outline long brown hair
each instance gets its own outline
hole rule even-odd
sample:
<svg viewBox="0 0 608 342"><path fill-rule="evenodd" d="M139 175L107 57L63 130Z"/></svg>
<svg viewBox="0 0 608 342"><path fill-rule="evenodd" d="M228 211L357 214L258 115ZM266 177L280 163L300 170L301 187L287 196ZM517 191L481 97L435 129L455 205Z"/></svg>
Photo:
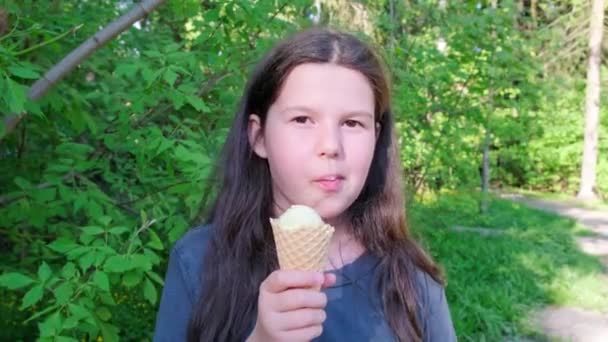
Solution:
<svg viewBox="0 0 608 342"><path fill-rule="evenodd" d="M273 198L270 173L267 162L253 153L247 137L248 116L252 113L259 114L263 126L268 108L275 101L288 74L296 66L303 63L333 63L361 72L368 80L375 95L375 120L381 127L368 177L361 193L346 213L351 223L351 234L381 260L377 266L378 286L389 325L399 341L421 341L422 332L416 314L421 301L416 296L416 274L417 268L442 283L438 269L429 257L410 237L406 222L401 170L394 130L394 120L390 108L390 86L382 61L367 44L353 35L328 29L315 28L303 31L277 44L256 67L247 85L216 170L217 194L207 218L212 225L212 237L204 262L201 295L192 315L188 331L188 341L229 341L244 340L255 321L259 285L277 266L274 241L268 219L271 215Z"/></svg>

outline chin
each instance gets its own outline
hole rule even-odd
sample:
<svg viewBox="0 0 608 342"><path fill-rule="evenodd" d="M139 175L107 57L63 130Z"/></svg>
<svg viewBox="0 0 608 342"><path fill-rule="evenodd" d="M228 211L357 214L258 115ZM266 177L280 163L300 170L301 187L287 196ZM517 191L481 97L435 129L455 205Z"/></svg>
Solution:
<svg viewBox="0 0 608 342"><path fill-rule="evenodd" d="M323 204L316 208L315 208L324 221L334 221L343 215L344 212L348 209L350 205L346 205L346 203L326 203L328 204Z"/></svg>

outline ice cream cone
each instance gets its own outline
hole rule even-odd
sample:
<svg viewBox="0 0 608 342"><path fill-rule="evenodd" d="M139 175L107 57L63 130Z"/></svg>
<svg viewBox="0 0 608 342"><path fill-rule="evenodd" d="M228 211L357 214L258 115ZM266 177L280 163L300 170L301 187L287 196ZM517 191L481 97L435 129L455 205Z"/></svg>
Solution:
<svg viewBox="0 0 608 342"><path fill-rule="evenodd" d="M331 225L323 223L320 218L292 226L288 227L281 226L281 219L272 219L271 217L270 221L273 231L280 269L285 269L308 270L322 272L326 266L329 243L333 234L334 229Z"/></svg>
<svg viewBox="0 0 608 342"><path fill-rule="evenodd" d="M271 219L271 223L275 240L280 269L292 269L322 271L325 269L329 242L334 230L330 225L326 224L317 228L304 227L296 229L290 230L281 229L275 220Z"/></svg>

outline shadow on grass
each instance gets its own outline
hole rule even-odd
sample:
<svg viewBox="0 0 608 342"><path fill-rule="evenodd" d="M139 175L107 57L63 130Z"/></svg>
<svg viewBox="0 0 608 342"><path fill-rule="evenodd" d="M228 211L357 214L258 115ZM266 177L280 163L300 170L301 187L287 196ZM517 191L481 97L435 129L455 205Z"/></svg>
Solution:
<svg viewBox="0 0 608 342"><path fill-rule="evenodd" d="M594 309L608 311L608 295L602 293L602 266L598 259L583 253L576 247L575 232L579 230L575 221L546 212L528 208L522 204L492 197L488 214L479 215L478 205L479 194L444 194L434 200L411 205L409 209L410 224L414 233L445 270L448 281L447 294L453 318L460 341L499 341L507 337L518 336L538 336L538 332L530 322L530 315L537 309L546 305L574 305ZM447 229L454 225L477 227L500 230L504 234L483 236L473 232L457 232Z"/></svg>

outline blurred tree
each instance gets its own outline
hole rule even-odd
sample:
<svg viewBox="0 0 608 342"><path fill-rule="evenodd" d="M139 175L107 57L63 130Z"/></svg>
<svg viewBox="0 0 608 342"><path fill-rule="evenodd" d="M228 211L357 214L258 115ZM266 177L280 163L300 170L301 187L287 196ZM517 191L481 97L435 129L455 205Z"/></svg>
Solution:
<svg viewBox="0 0 608 342"><path fill-rule="evenodd" d="M605 9L603 0L592 0L591 15L589 37L589 55L587 77L587 83L585 113L584 144L582 160L580 189L578 193L578 198L588 200L597 198L595 187L596 181L596 167L598 155L598 143L599 125L601 82L601 54L602 40L604 28L604 15Z"/></svg>

